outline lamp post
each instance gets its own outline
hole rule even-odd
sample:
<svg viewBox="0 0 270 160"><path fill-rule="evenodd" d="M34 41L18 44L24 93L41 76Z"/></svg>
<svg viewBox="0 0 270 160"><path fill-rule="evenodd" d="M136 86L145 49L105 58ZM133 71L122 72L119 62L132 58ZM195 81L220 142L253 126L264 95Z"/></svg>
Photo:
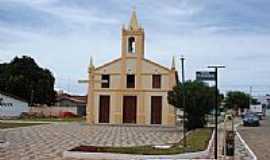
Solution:
<svg viewBox="0 0 270 160"><path fill-rule="evenodd" d="M218 110L217 112L218 108L218 69L225 68L225 66L219 65L214 65L212 66L208 66L208 68L212 68L215 69L215 146L214 144L215 151L214 149L215 153L215 159L217 159L218 155L218 137L217 133L218 129Z"/></svg>
<svg viewBox="0 0 270 160"><path fill-rule="evenodd" d="M185 148L187 143L186 138L186 125L185 127L186 123L186 115L185 111L186 113L185 106L185 78L184 65L184 61L185 59L183 55L181 55L180 60L181 60L182 74L182 90L183 94L182 98L183 114L183 143Z"/></svg>

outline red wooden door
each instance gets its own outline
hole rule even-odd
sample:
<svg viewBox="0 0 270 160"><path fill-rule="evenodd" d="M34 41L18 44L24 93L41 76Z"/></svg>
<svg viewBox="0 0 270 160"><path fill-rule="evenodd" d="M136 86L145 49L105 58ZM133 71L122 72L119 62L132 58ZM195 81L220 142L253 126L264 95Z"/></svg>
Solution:
<svg viewBox="0 0 270 160"><path fill-rule="evenodd" d="M123 103L123 123L136 123L136 115L137 101L137 97L135 96L124 96Z"/></svg>
<svg viewBox="0 0 270 160"><path fill-rule="evenodd" d="M109 119L110 105L110 96L100 96L99 107L99 123L109 123Z"/></svg>
<svg viewBox="0 0 270 160"><path fill-rule="evenodd" d="M162 116L162 96L152 96L151 99L151 124L161 124Z"/></svg>

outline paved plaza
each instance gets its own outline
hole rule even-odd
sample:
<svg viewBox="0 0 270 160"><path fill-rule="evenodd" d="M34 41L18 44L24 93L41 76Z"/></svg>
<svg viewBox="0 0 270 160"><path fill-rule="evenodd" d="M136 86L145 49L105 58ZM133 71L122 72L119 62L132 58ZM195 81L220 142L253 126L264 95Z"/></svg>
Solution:
<svg viewBox="0 0 270 160"><path fill-rule="evenodd" d="M69 124L50 124L35 126L18 128L1 130L0 132L0 136L10 143L8 147L0 148L0 160L63 160L62 156L62 152L77 146L82 145L109 146L131 146L144 145L157 144L172 143L180 140L181 135L181 131L174 129L176 128L154 127L120 126L95 125L91 126L77 123L71 123Z"/></svg>

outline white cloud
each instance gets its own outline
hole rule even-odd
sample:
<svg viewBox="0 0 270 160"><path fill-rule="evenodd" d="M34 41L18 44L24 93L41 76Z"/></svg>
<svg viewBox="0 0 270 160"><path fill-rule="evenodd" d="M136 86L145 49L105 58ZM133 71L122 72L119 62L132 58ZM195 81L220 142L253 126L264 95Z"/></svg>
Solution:
<svg viewBox="0 0 270 160"><path fill-rule="evenodd" d="M187 59L186 63L187 75L188 78L194 78L195 71L201 69L205 69L208 64L222 63L228 67L222 73L221 84L232 85L238 83L245 84L264 84L269 83L268 70L269 66L266 62L270 60L268 56L270 38L266 27L258 23L255 29L246 24L249 17L242 17L245 11L235 11L230 8L224 8L222 4L219 9L215 8L220 1L213 4L208 1L202 2L185 0L179 1L126 1L119 0L107 1L108 4L101 5L97 0L96 4L91 1L89 5L83 7L77 0L77 5L68 5L67 1L53 0L13 0L5 2L17 4L13 9L14 10L21 5L27 5L35 11L40 11L40 17L33 15L36 19L42 19L45 15L49 15L44 22L47 26L30 26L33 28L26 30L22 26L26 24L6 23L0 27L0 34L5 36L0 38L0 60L3 56L5 60L10 59L16 55L28 54L36 59L40 65L53 71L56 77L56 87L65 89L77 93L85 93L86 90L85 85L78 85L76 80L87 78L87 69L90 55L94 56L96 65L120 56L120 30L121 24L128 22L130 15L132 5L136 4L140 23L144 26L146 34L146 57L152 59L165 65L170 66L171 56L174 55L184 54ZM240 17L229 17L232 12ZM27 14L31 14L31 10L27 10ZM248 10L250 15L256 14ZM242 8L237 2L237 8ZM245 6L242 9L250 8ZM0 18L0 23L4 20ZM262 30L267 33L262 34ZM23 19L27 21L30 19Z"/></svg>
<svg viewBox="0 0 270 160"><path fill-rule="evenodd" d="M97 12L93 9L85 9L72 7L60 6L62 7L56 6L52 6L48 7L42 8L44 7L37 8L39 9L53 15L63 19L63 20L69 24L75 23L84 24L82 25L89 24L93 25L104 24L112 24L119 23L117 19L113 18L103 17L99 16Z"/></svg>

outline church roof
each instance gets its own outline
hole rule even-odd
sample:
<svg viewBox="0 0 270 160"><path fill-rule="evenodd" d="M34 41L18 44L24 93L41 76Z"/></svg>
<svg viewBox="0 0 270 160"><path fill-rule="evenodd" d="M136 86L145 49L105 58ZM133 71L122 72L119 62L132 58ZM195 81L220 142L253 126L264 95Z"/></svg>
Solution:
<svg viewBox="0 0 270 160"><path fill-rule="evenodd" d="M116 58L118 59L115 59L106 63L103 64L97 67L95 70L97 70L110 65L117 62L121 60L121 58Z"/></svg>
<svg viewBox="0 0 270 160"><path fill-rule="evenodd" d="M172 70L170 69L169 68L162 65L151 60L144 58L143 59L143 60L149 63L164 69L168 71ZM95 70L98 70L104 67L108 66L121 60L123 58L119 58L115 59L104 64L97 67Z"/></svg>
<svg viewBox="0 0 270 160"><path fill-rule="evenodd" d="M143 59L143 60L154 65L164 69L168 71L170 71L170 69L169 68L162 65L151 60L144 58Z"/></svg>

